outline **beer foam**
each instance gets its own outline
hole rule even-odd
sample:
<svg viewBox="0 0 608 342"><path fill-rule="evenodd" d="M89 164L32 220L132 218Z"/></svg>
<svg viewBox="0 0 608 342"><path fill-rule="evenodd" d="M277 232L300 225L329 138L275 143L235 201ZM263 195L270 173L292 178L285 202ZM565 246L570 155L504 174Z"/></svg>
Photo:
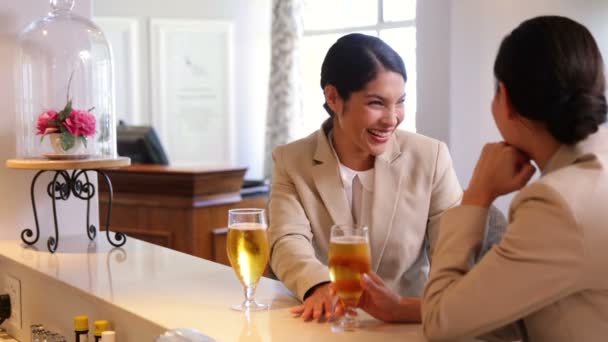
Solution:
<svg viewBox="0 0 608 342"><path fill-rule="evenodd" d="M234 223L228 227L230 228L228 229L241 230L264 230L268 229L266 224L256 223Z"/></svg>
<svg viewBox="0 0 608 342"><path fill-rule="evenodd" d="M332 243L339 244L360 244L365 243L367 242L364 236L336 236L331 238L330 242Z"/></svg>

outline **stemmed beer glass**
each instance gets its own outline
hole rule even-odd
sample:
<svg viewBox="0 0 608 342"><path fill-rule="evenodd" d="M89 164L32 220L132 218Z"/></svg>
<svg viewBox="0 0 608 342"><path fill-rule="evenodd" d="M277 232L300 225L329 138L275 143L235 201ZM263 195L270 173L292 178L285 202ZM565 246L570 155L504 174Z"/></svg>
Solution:
<svg viewBox="0 0 608 342"><path fill-rule="evenodd" d="M235 310L242 311L258 311L268 309L268 305L257 303L254 298L257 285L267 265L269 257L269 245L267 233L267 225L264 209L230 209L228 217L227 253L231 265L242 285L245 293L245 302L231 307Z"/></svg>
<svg viewBox="0 0 608 342"><path fill-rule="evenodd" d="M345 314L336 321L332 323L332 330L337 331L354 331L358 324L356 309L363 291L360 282L362 274L369 272L371 268L368 229L367 227L359 227L348 225L335 225L331 227L330 237L329 258L329 264L330 278L334 286L338 296L345 310Z"/></svg>

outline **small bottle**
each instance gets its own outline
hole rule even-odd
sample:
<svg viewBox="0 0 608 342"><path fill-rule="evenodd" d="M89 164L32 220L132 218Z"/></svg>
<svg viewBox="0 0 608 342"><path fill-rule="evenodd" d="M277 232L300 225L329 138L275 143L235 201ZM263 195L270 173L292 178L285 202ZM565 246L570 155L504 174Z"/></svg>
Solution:
<svg viewBox="0 0 608 342"><path fill-rule="evenodd" d="M44 329L42 329L41 331L40 329L38 336L38 340L36 341L43 342L48 342L49 340L49 338L52 332L48 330Z"/></svg>
<svg viewBox="0 0 608 342"><path fill-rule="evenodd" d="M103 332L108 330L109 324L110 323L106 320L98 320L94 321L94 334L95 342L100 342L101 338Z"/></svg>
<svg viewBox="0 0 608 342"><path fill-rule="evenodd" d="M44 329L42 324L32 324L31 327L31 341L34 342L41 342L40 337L40 332Z"/></svg>
<svg viewBox="0 0 608 342"><path fill-rule="evenodd" d="M75 342L88 342L88 330L89 332L88 323L88 316L82 315L80 316L76 316L75 315L74 320Z"/></svg>
<svg viewBox="0 0 608 342"><path fill-rule="evenodd" d="M101 342L114 342L116 341L115 336L115 332L113 331L103 331L101 337Z"/></svg>

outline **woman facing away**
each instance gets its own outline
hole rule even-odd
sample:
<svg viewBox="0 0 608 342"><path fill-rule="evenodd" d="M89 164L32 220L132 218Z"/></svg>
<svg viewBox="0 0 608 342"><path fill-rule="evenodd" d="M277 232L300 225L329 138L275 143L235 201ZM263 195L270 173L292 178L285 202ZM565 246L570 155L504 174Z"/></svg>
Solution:
<svg viewBox="0 0 608 342"><path fill-rule="evenodd" d="M525 21L503 39L493 68L498 87L491 107L495 122L504 140L484 147L461 205L446 212L443 217L429 282L425 291L422 309L425 334L432 340L451 340L484 334L517 321L525 341L605 341L608 336L608 209L608 132L599 126L606 121L605 75L601 54L591 34L583 25L564 17L544 16ZM483 236L482 227L488 207L498 196L520 190L511 203L508 229L501 242L491 249L474 268L467 262L478 247ZM539 180L527 185L535 169L530 162L535 162L541 173Z"/></svg>
<svg viewBox="0 0 608 342"><path fill-rule="evenodd" d="M329 274L327 266L330 227L335 224L353 224L369 227L372 268L386 283L389 288L403 297L404 319L413 322L420 321L420 297L428 277L429 251L435 247L439 218L445 210L458 204L461 200L462 190L456 178L446 144L421 135L397 130L404 118L405 85L407 78L403 61L397 53L380 39L360 34L350 34L339 39L329 50L322 65L321 84L325 97L325 108L330 116L318 131L301 140L276 148L273 153L272 189L269 203L271 256L271 267L278 277L303 303L292 311L304 319L323 319L331 313L332 299L329 292Z"/></svg>

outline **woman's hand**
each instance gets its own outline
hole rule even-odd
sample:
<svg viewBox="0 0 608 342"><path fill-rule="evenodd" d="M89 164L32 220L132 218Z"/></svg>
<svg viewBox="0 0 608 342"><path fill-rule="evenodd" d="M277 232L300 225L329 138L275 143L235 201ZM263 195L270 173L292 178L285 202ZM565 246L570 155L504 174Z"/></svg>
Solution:
<svg viewBox="0 0 608 342"><path fill-rule="evenodd" d="M535 168L530 162L529 157L519 150L503 142L498 143L490 143L485 145L476 166L468 188L464 193L462 203L489 207L494 200L500 196L520 189L525 186L535 172Z"/></svg>
<svg viewBox="0 0 608 342"><path fill-rule="evenodd" d="M330 283L326 283L318 286L314 289L312 294L306 298L302 304L295 307L290 310L294 316L303 318L305 321L316 320L320 321L329 320L332 313L332 297L329 289Z"/></svg>
<svg viewBox="0 0 608 342"><path fill-rule="evenodd" d="M417 323L421 322L420 299L414 298L402 298L388 287L381 278L371 272L362 276L361 283L364 291L359 303L359 307L377 319L387 322L402 322Z"/></svg>

